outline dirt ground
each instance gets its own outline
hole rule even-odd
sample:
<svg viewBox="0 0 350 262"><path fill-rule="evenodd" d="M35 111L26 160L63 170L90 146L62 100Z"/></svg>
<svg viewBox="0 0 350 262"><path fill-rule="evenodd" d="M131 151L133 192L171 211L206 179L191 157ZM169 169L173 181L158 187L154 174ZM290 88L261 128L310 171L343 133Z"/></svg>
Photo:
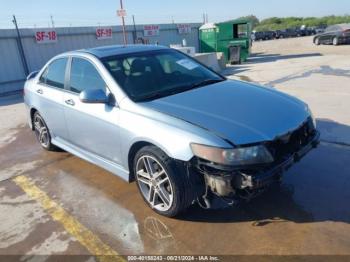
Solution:
<svg viewBox="0 0 350 262"><path fill-rule="evenodd" d="M134 183L128 184L110 173L65 152L52 153L42 150L36 141L34 135L27 127L22 100L18 97L0 97L0 255L20 255L22 261L45 261L53 254L76 255L117 254L126 255L145 254L244 255L350 255L350 164L350 46L313 46L309 37L297 39L289 39L254 43L252 57L245 64L229 67L224 72L228 77L267 85L300 98L308 103L316 116L318 126L322 133L321 145L287 172L280 187L273 188L255 200L230 209L211 211L203 210L196 206L191 207L188 212L177 218L172 219L159 216L149 209L142 200Z"/></svg>

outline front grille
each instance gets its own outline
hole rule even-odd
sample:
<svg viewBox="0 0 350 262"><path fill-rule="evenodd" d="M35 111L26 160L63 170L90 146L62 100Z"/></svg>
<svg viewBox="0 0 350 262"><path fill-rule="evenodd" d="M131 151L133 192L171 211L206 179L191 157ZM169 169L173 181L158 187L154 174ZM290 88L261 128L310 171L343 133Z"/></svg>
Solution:
<svg viewBox="0 0 350 262"><path fill-rule="evenodd" d="M279 163L285 160L305 146L310 142L316 133L316 131L313 125L311 117L302 125L302 126L295 130L293 132L275 140L267 143L267 147L277 163Z"/></svg>

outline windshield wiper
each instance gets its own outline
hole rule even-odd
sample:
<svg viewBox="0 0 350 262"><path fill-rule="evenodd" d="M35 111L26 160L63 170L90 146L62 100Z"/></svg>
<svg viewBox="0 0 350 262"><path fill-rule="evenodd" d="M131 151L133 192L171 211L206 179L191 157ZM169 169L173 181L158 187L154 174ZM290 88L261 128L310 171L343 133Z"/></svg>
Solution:
<svg viewBox="0 0 350 262"><path fill-rule="evenodd" d="M164 90L166 91L157 92L145 95L140 97L135 100L138 102L144 102L168 96L180 93L196 88L224 81L224 79L207 79L193 84L182 86L174 89Z"/></svg>
<svg viewBox="0 0 350 262"><path fill-rule="evenodd" d="M136 102L144 102L149 101L160 98L171 95L176 93L178 93L174 91L176 90L168 90L170 91L157 92L145 95L140 97L136 99Z"/></svg>
<svg viewBox="0 0 350 262"><path fill-rule="evenodd" d="M224 81L224 79L205 79L205 80L195 83L191 85L190 84L190 89L204 86L220 82Z"/></svg>

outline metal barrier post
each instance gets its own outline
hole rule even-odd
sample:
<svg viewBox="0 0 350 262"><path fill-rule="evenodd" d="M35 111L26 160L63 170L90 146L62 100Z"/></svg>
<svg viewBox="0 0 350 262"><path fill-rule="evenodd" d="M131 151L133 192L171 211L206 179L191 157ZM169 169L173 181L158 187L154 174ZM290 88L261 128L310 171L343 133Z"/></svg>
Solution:
<svg viewBox="0 0 350 262"><path fill-rule="evenodd" d="M24 69L26 76L29 74L29 70L25 55L22 42L20 33L18 28L17 21L15 15L13 15L13 22L16 28L17 36L17 44L18 48L21 58Z"/></svg>

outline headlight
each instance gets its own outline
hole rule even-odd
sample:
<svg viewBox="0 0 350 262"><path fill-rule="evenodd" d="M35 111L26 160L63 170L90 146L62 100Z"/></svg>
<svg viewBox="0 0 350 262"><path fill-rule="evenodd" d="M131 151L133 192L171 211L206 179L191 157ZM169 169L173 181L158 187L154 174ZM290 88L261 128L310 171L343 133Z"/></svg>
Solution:
<svg viewBox="0 0 350 262"><path fill-rule="evenodd" d="M311 110L308 105L306 105L307 109L308 112L312 121L312 123L314 127L315 130L316 128L316 120Z"/></svg>
<svg viewBox="0 0 350 262"><path fill-rule="evenodd" d="M316 130L316 120L311 110L309 108L310 117L312 121L314 127Z"/></svg>
<svg viewBox="0 0 350 262"><path fill-rule="evenodd" d="M229 149L220 148L197 144L192 143L191 146L193 154L198 157L206 160L220 164L227 165L237 165L239 166L244 165L261 164L266 163L270 163L274 160L269 151L263 145L259 145L255 146Z"/></svg>

